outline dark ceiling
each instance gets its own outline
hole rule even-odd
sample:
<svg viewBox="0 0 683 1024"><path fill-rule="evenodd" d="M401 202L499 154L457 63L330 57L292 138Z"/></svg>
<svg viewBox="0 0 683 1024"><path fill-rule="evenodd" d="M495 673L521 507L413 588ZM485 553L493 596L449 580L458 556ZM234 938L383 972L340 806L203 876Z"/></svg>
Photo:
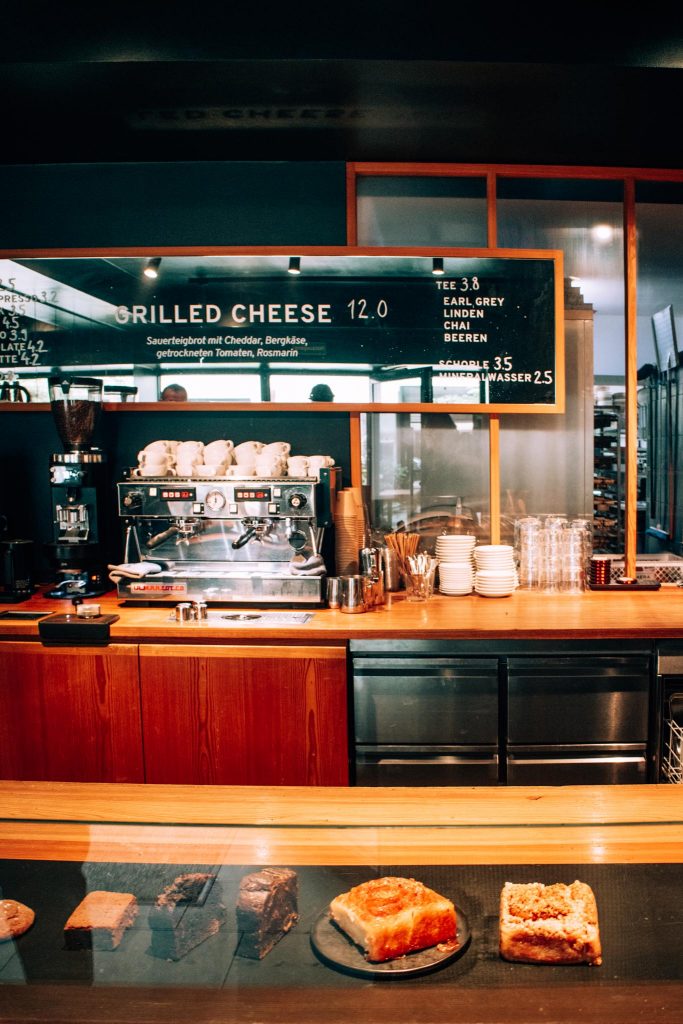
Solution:
<svg viewBox="0 0 683 1024"><path fill-rule="evenodd" d="M410 16L391 4L344 4L332 11L325 5L206 5L140 4L128 18L124 8L76 18L77 6L62 4L36 15L30 2L3 13L3 58L0 69L3 122L3 163L27 163L171 160L273 160L432 161L680 167L683 46L680 15L648 22L642 9L633 29L626 11L598 4L560 8L551 24L551 9L509 4L504 14L485 4L416 4Z"/></svg>

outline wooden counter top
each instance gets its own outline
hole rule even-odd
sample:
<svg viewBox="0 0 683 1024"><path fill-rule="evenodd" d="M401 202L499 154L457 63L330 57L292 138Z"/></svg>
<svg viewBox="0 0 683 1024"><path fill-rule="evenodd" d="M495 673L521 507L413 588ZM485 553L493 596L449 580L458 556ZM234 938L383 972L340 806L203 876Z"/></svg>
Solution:
<svg viewBox="0 0 683 1024"><path fill-rule="evenodd" d="M491 599L473 595L458 597L436 595L424 604L407 602L403 594L389 595L385 605L363 614L346 614L334 609L312 609L313 617L306 625L269 627L246 624L218 626L210 622L178 624L170 618L174 605L149 607L122 604L113 592L97 600L104 612L118 614L119 620L111 626L112 642L200 642L229 644L264 639L270 643L295 640L310 643L368 638L433 639L554 639L683 638L683 588L663 587L657 591L626 593L588 592L578 595L548 595L543 593L519 591L507 598ZM66 612L71 602L35 596L19 605L0 605L0 610ZM39 636L36 621L0 620L0 638L29 638ZM255 610L233 605L221 607L223 611Z"/></svg>
<svg viewBox="0 0 683 1024"><path fill-rule="evenodd" d="M683 863L683 787L666 785L533 787L401 788L282 787L265 790L256 787L124 785L24 782L0 782L0 856L40 859L113 859L210 860L217 857L225 863L280 863L287 861L305 864L422 863L444 864L547 863Z"/></svg>

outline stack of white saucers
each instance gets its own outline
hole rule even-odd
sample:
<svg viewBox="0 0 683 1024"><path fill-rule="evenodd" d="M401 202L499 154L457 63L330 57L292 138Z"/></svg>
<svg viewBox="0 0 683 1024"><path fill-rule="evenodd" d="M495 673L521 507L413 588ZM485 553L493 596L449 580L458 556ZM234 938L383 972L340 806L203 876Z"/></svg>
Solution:
<svg viewBox="0 0 683 1024"><path fill-rule="evenodd" d="M439 592L450 595L464 595L472 592L474 581L474 568L472 558L472 554L475 544L475 537L468 535L442 535L437 538L435 548L435 554L439 561Z"/></svg>
<svg viewBox="0 0 683 1024"><path fill-rule="evenodd" d="M518 585L518 579L513 554L513 548L509 545L479 545L474 550L475 573L474 584L475 592L481 596L494 597L503 597L511 595Z"/></svg>

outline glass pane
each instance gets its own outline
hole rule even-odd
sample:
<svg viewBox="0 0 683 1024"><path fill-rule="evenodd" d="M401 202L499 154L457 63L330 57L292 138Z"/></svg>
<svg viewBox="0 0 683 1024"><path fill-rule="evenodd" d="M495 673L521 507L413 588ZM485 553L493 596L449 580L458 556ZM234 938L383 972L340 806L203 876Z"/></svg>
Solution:
<svg viewBox="0 0 683 1024"><path fill-rule="evenodd" d="M482 178L383 177L361 177L357 179L357 221L359 245L430 245L464 247L481 247L487 244L486 180Z"/></svg>
<svg viewBox="0 0 683 1024"><path fill-rule="evenodd" d="M333 375L316 373L280 374L271 371L270 380L270 388L271 400L277 403L287 403L317 401L360 402L371 402L370 384L368 376Z"/></svg>
<svg viewBox="0 0 683 1024"><path fill-rule="evenodd" d="M564 253L565 289L566 413L559 417L505 416L501 426L501 479L503 516L512 519L521 514L559 513L580 516L595 514L596 529L604 524L605 537L598 537L597 550L623 550L622 515L623 481L619 467L609 474L609 492L600 485L606 476L594 458L594 381L623 389L625 333L623 258L623 186L621 182L568 180L502 179L498 187L498 245L515 248L561 249ZM619 434L617 430L615 460L619 462Z"/></svg>
<svg viewBox="0 0 683 1024"><path fill-rule="evenodd" d="M643 437L639 450L639 497L642 502L642 511L639 515L639 530L644 536L643 551L652 554L666 552L683 553L683 492L680 479L681 447L680 439L683 428L679 353L683 344L683 186L679 183L638 183L636 190L636 211L638 247L637 312L639 391L639 416Z"/></svg>
<svg viewBox="0 0 683 1024"><path fill-rule="evenodd" d="M594 371L596 376L624 376L623 191L622 182L602 182L569 180L503 179L498 182L498 243L501 247L563 250L565 277L570 287L567 305L591 305L594 315Z"/></svg>
<svg viewBox="0 0 683 1024"><path fill-rule="evenodd" d="M368 479L373 500L370 512L373 528L379 533L388 532L403 523L408 530L422 534L421 549L433 551L436 538L442 531L475 533L482 539L488 539L488 439L487 419L478 415L456 414L383 413L369 415L367 429Z"/></svg>
<svg viewBox="0 0 683 1024"><path fill-rule="evenodd" d="M176 370L172 373L162 373L159 379L159 395L168 385L179 384L186 390L188 401L218 401L257 402L261 401L261 384L260 377L252 372L245 371L241 373L205 373L197 372L183 373Z"/></svg>

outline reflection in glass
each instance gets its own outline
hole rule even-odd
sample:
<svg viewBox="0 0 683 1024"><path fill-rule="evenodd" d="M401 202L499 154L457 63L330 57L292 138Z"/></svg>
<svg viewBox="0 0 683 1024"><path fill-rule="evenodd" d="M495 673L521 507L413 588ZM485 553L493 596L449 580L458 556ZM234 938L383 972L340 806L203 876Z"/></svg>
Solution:
<svg viewBox="0 0 683 1024"><path fill-rule="evenodd" d="M181 369L160 374L158 386L159 395L168 384L179 383L187 390L189 401L244 402L261 402L261 383L259 375L251 369L236 372L204 373L196 371L183 373Z"/></svg>
<svg viewBox="0 0 683 1024"><path fill-rule="evenodd" d="M371 401L370 386L367 374L351 375L332 374L327 372L325 367L321 367L319 372L281 374L274 370L270 370L270 400L277 403L296 403L320 400L347 403ZM326 385L331 389L332 397L328 397L322 392L319 398L311 397L313 390L318 385Z"/></svg>
<svg viewBox="0 0 683 1024"><path fill-rule="evenodd" d="M499 179L497 206L498 244L503 247L549 249L560 249L564 254L564 270L568 285L594 310L595 376L624 377L623 197L622 182L600 181L529 179Z"/></svg>
<svg viewBox="0 0 683 1024"><path fill-rule="evenodd" d="M373 528L382 534L402 526L421 534L421 549L433 552L436 537L445 530L451 532L474 533L481 538L487 538L489 529L487 492L488 456L488 432L486 419L479 415L431 413L382 413L368 415L365 434L367 478L372 498L371 517Z"/></svg>

